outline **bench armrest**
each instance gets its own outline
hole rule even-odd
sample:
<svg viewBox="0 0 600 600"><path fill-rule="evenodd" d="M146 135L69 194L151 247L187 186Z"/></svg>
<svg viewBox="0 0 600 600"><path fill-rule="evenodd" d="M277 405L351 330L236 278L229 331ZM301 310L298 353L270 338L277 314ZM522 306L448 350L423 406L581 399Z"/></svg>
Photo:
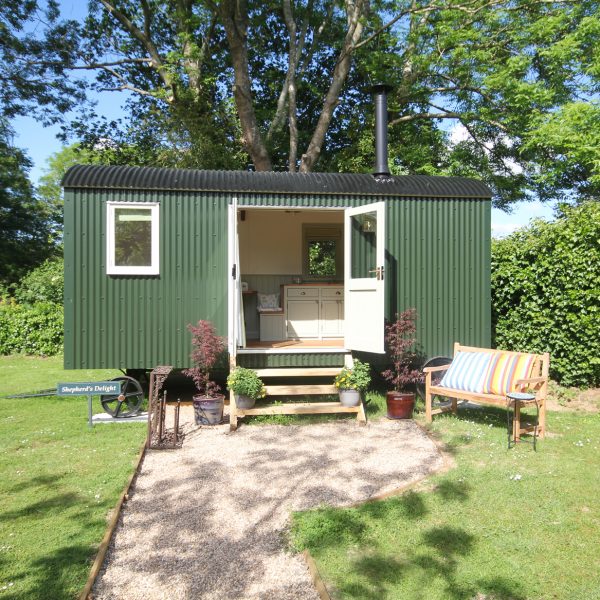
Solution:
<svg viewBox="0 0 600 600"><path fill-rule="evenodd" d="M432 367L425 367L423 370L424 373L429 373L434 372L443 371L447 370L450 366L450 364L445 365Z"/></svg>
<svg viewBox="0 0 600 600"><path fill-rule="evenodd" d="M536 377L530 378L520 379L515 382L515 390L523 390L528 388L533 388L536 392L536 397L541 391L542 385L548 382L548 376L542 376L540 377Z"/></svg>
<svg viewBox="0 0 600 600"><path fill-rule="evenodd" d="M544 377L539 377L520 379L515 382L515 385L520 386L520 385L531 384L536 384L543 383L548 381L548 377L546 376L542 376Z"/></svg>

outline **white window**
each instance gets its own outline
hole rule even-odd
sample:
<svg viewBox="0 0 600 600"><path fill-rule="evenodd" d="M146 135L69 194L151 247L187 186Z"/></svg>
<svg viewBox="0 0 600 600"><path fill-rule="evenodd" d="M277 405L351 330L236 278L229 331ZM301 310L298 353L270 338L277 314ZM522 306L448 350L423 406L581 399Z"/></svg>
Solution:
<svg viewBox="0 0 600 600"><path fill-rule="evenodd" d="M107 202L107 274L122 275L159 275L159 203L123 202Z"/></svg>
<svg viewBox="0 0 600 600"><path fill-rule="evenodd" d="M343 280L343 254L344 250L343 239L343 224L303 224L303 277L308 280Z"/></svg>

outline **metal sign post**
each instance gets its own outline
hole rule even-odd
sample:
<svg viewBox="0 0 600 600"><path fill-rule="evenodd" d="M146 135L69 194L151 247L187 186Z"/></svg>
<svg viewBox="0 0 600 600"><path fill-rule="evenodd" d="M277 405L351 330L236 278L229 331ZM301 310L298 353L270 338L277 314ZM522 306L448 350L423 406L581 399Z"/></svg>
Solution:
<svg viewBox="0 0 600 600"><path fill-rule="evenodd" d="M121 381L102 381L98 382L81 382L57 383L57 396L87 396L88 400L88 423L90 428L93 428L92 413L92 396L96 395L121 394Z"/></svg>

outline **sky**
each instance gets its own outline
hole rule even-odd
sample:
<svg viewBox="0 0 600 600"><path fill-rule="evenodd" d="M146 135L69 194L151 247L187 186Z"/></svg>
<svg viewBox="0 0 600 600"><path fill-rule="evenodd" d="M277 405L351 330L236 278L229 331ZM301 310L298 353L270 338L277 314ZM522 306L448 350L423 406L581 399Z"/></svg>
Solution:
<svg viewBox="0 0 600 600"><path fill-rule="evenodd" d="M44 127L30 117L21 117L13 120L12 125L15 132L14 144L25 151L34 164L29 174L34 186L47 169L47 161L50 156L60 150L62 146L61 142L56 137L60 130L60 126ZM513 208L511 214L497 209L492 209L492 236L497 237L502 237L528 224L532 218L543 218L550 221L553 216L553 206L535 201L517 203ZM95 94L95 99L98 103L97 111L110 119L122 116L121 105L126 99L125 95L113 91ZM61 0L61 12L63 17L77 19L82 18L86 13L86 3L75 0ZM461 138L462 133L458 128L451 136L457 140Z"/></svg>

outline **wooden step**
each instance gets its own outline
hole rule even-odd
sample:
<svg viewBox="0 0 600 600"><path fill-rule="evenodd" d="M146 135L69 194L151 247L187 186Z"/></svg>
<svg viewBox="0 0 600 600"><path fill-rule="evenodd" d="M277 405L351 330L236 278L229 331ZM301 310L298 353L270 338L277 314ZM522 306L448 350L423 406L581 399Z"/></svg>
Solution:
<svg viewBox="0 0 600 600"><path fill-rule="evenodd" d="M255 369L258 376L262 378L275 377L327 377L329 376L334 377L339 374L343 367L300 367L302 368L295 367L293 368L271 368Z"/></svg>
<svg viewBox="0 0 600 600"><path fill-rule="evenodd" d="M290 403L264 406L247 409L237 409L238 416L253 415L293 414L316 414L339 413L361 413L363 406L355 407L346 407L337 402L320 402L316 403ZM361 422L365 418L361 416Z"/></svg>
<svg viewBox="0 0 600 600"><path fill-rule="evenodd" d="M337 395L338 391L333 382L333 377L339 374L343 367L306 367L262 368L254 369L258 376L262 378L280 378L292 381L319 377L325 379L330 378L331 384L267 385L265 387L267 396L302 396ZM268 415L285 414L292 415L338 413L356 413L358 422L363 425L366 423L366 415L362 402L356 407L345 407L339 402L298 402L288 401L247 409L236 408L234 401L230 405L230 430L236 431L239 417L255 415ZM346 354L344 362L348 365L352 364L352 355ZM235 367L236 363L235 358L231 361L231 369Z"/></svg>
<svg viewBox="0 0 600 600"><path fill-rule="evenodd" d="M310 385L304 384L302 385L279 385L265 386L267 396L282 395L322 395L337 394L338 392L337 388L333 385Z"/></svg>

